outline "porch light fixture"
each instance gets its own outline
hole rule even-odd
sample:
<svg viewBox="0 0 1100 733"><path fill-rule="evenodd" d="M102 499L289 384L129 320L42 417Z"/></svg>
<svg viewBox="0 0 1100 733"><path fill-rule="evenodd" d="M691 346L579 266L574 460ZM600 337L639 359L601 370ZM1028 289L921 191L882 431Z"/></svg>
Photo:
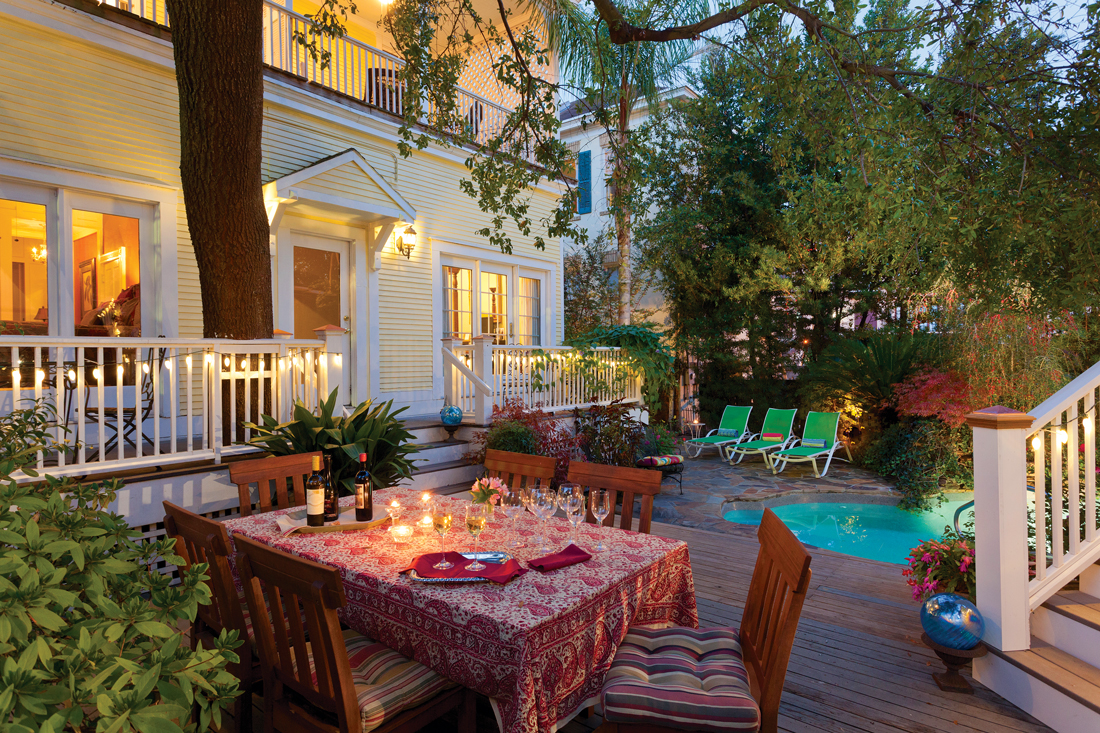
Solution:
<svg viewBox="0 0 1100 733"><path fill-rule="evenodd" d="M416 236L416 232L410 224L402 234L397 237L395 241L395 250L400 254L406 257L406 259L410 259L415 246Z"/></svg>

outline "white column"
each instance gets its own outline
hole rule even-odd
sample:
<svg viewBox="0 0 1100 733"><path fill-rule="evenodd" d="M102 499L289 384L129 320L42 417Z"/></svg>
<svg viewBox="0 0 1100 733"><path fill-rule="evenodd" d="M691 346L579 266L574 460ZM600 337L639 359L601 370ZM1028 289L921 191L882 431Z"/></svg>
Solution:
<svg viewBox="0 0 1100 733"><path fill-rule="evenodd" d="M453 373L454 369L446 359L441 359L442 369L442 375L444 390L444 400L446 405L458 405L457 398L455 394L455 379ZM441 341L442 348L453 353L454 341L453 337L443 337Z"/></svg>
<svg viewBox="0 0 1100 733"><path fill-rule="evenodd" d="M997 405L967 415L966 419L973 431L975 500L976 584L977 606L985 620L984 641L992 647L1005 651L1025 650L1030 647L1028 573L1028 544L1026 464L1026 435L1033 421L1031 416Z"/></svg>
<svg viewBox="0 0 1100 733"><path fill-rule="evenodd" d="M474 336L472 340L474 356L473 361L473 371L484 383L495 389L494 377L492 371L492 355L493 337L488 335ZM486 395L479 388L475 393L475 422L480 425L488 425L491 419L493 406L493 398L492 394Z"/></svg>

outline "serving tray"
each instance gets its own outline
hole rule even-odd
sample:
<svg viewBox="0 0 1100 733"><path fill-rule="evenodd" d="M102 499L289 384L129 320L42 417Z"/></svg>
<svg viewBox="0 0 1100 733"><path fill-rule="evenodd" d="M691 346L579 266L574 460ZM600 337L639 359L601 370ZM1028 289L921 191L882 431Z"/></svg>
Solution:
<svg viewBox="0 0 1100 733"><path fill-rule="evenodd" d="M390 522L390 518L386 515L367 522L359 522L355 520L355 507L342 507L336 522L316 527L303 525L284 530L284 534L334 532L339 532L374 529L385 525ZM288 511L284 516L296 523L305 521L306 515L305 508Z"/></svg>
<svg viewBox="0 0 1100 733"><path fill-rule="evenodd" d="M415 570L410 570L407 577L413 581L423 583L476 583L491 582L487 579L475 577L445 578L428 578L418 575ZM481 552L471 553L459 553L465 558L472 560L477 559L484 563L503 564L513 557L506 552Z"/></svg>

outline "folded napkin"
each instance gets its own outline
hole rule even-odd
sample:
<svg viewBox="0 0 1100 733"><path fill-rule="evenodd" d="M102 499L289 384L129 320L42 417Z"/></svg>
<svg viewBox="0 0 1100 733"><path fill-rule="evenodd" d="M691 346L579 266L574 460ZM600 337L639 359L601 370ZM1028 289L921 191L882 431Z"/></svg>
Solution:
<svg viewBox="0 0 1100 733"><path fill-rule="evenodd" d="M541 571L546 572L589 560L592 556L574 544L569 544L566 548L558 552L528 561L531 567Z"/></svg>
<svg viewBox="0 0 1100 733"><path fill-rule="evenodd" d="M504 584L527 572L514 558L502 563L484 562L485 568L479 571L470 571L466 569L473 561L457 552L450 551L444 554L438 553L429 553L416 557L411 565L401 572L405 573L414 570L420 577L438 579L455 579L478 578L489 580L496 583ZM452 563L452 567L442 570L432 567L444 557Z"/></svg>

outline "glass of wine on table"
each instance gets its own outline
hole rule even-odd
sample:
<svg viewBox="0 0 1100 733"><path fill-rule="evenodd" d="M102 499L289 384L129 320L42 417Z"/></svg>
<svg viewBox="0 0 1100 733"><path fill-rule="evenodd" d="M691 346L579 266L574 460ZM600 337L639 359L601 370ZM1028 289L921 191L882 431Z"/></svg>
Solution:
<svg viewBox="0 0 1100 733"><path fill-rule="evenodd" d="M443 570L453 567L453 563L446 560L445 545L445 536L450 529L452 524L452 516L451 511L448 505L441 502L433 502L431 508L431 513L433 529L440 535L442 556L439 562L432 566L436 569Z"/></svg>

